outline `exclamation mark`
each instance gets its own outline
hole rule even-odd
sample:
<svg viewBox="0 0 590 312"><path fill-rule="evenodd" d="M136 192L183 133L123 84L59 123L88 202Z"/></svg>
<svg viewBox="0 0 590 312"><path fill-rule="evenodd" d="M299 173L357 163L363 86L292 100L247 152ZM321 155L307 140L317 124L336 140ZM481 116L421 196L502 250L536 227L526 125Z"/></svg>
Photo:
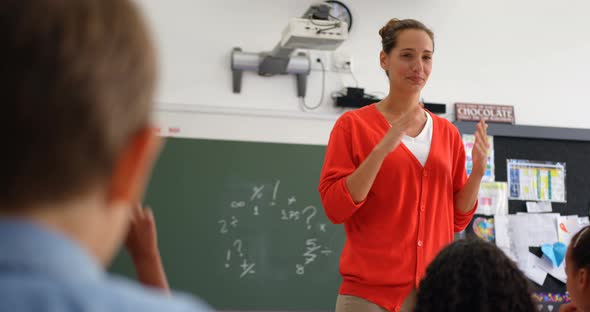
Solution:
<svg viewBox="0 0 590 312"><path fill-rule="evenodd" d="M269 204L272 206L276 205L276 197L280 183L280 180L277 180L277 182L275 184L273 192L273 201Z"/></svg>
<svg viewBox="0 0 590 312"><path fill-rule="evenodd" d="M231 258L231 250L228 249L227 252L226 261L227 261L225 265L226 268L229 268L230 267L229 262Z"/></svg>

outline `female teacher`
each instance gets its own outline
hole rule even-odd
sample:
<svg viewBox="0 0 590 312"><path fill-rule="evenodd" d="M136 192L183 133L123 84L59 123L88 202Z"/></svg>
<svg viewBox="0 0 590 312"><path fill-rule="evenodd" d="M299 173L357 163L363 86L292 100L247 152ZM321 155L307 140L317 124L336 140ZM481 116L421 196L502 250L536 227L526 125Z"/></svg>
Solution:
<svg viewBox="0 0 590 312"><path fill-rule="evenodd" d="M389 94L382 101L343 114L336 122L331 134L320 179L319 190L327 216L335 223L344 223L347 239L340 260L340 272L343 278L336 304L336 312L393 311L412 311L416 288L428 265L442 248L453 240L455 232L463 230L469 223L475 211L480 182L485 172L488 147L485 121L478 122L472 156L473 168L471 175L467 177L465 166L465 151L459 131L448 121L425 110L419 101L421 91L430 75L434 50L433 32L419 21L391 19L379 32L382 38L382 50L380 54L380 63L389 80Z"/></svg>

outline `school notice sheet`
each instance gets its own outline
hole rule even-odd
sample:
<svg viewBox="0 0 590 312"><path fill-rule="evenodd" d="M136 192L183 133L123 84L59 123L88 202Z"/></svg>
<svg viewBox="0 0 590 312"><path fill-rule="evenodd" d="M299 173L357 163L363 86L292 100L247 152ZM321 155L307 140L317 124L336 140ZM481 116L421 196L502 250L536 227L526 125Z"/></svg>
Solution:
<svg viewBox="0 0 590 312"><path fill-rule="evenodd" d="M542 286L546 276L549 272L534 259L537 257L529 252L529 247L533 246L538 247L544 244L552 244L558 241L557 225L558 213L548 213L538 214L520 213L516 215L498 215L494 216L496 245L502 250L513 260L517 263L518 267L523 271L528 278Z"/></svg>
<svg viewBox="0 0 590 312"><path fill-rule="evenodd" d="M566 203L566 187L565 183L566 177L566 163L561 163L547 162L512 159L507 159L507 171L509 191L509 199L559 202Z"/></svg>
<svg viewBox="0 0 590 312"><path fill-rule="evenodd" d="M570 215L566 216L559 216L558 220L558 236L559 242L569 245L572 237L583 228L588 225L590 225L590 221L588 217L578 217L578 215Z"/></svg>
<svg viewBox="0 0 590 312"><path fill-rule="evenodd" d="M508 214L508 188L506 182L481 182L480 189L478 195L478 205L476 213L480 214L489 215L504 215Z"/></svg>
<svg viewBox="0 0 590 312"><path fill-rule="evenodd" d="M494 153L493 136L488 136L489 149L487 161L486 170L484 175L481 181L487 182L491 182L495 181L494 157ZM472 152L475 141L475 136L470 134L463 134L462 138L465 149L466 157L466 170L468 175L470 175L473 167L472 156Z"/></svg>
<svg viewBox="0 0 590 312"><path fill-rule="evenodd" d="M518 213L514 215L494 215L494 231L496 245L514 260L527 277L542 286L548 274L565 283L565 273L563 261L555 266L546 256L538 257L529 251L529 247L541 247L546 244L552 245L555 252L555 243L559 241L567 246L571 237L590 222L589 217L580 217L576 215L568 216L562 216L557 213Z"/></svg>

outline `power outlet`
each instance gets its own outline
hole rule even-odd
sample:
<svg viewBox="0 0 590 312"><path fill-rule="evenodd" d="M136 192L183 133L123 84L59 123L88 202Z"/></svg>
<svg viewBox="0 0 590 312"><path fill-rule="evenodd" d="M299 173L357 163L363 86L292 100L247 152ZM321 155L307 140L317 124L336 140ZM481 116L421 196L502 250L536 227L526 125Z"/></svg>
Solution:
<svg viewBox="0 0 590 312"><path fill-rule="evenodd" d="M329 52L323 51L313 50L309 50L309 54L311 65L311 70L316 71L321 71L323 70L327 71L331 71L331 55Z"/></svg>
<svg viewBox="0 0 590 312"><path fill-rule="evenodd" d="M331 70L335 72L352 72L352 67L353 65L352 58L353 57L348 54L343 52L333 52L331 58L332 62L332 66Z"/></svg>

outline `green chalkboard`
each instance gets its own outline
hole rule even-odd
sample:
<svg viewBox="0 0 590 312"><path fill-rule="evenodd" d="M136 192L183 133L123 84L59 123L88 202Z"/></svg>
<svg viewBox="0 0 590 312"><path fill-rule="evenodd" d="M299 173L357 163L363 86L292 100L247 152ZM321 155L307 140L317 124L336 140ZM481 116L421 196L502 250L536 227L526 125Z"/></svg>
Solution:
<svg viewBox="0 0 590 312"><path fill-rule="evenodd" d="M153 174L146 195L145 203L153 208L156 219L160 248L165 268L172 288L197 295L219 310L333 310L341 278L338 272L339 256L346 240L342 225L332 225L324 214L317 188L326 146L242 142L172 138L167 141ZM114 261L111 271L133 277L134 273L129 258L122 252Z"/></svg>

